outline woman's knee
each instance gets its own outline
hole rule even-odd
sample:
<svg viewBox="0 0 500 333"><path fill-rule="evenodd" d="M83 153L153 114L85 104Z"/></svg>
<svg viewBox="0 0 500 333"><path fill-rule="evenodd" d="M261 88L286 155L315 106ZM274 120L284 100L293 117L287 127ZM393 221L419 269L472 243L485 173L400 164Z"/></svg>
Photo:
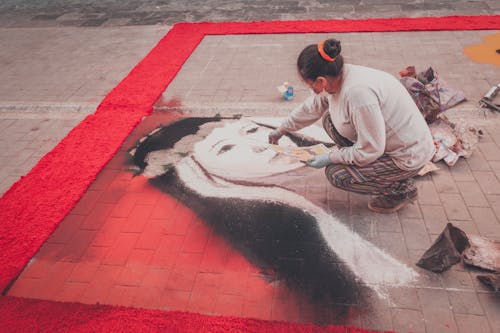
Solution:
<svg viewBox="0 0 500 333"><path fill-rule="evenodd" d="M331 164L325 168L325 173L326 177L331 184L336 187L343 189L348 188L352 182L352 178L343 165L335 164Z"/></svg>

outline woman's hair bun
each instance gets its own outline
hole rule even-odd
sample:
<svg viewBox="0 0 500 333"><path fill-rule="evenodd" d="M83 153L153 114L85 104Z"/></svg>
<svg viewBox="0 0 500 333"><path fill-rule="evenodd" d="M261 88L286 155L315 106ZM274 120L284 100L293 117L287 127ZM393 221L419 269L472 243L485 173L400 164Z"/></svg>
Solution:
<svg viewBox="0 0 500 333"><path fill-rule="evenodd" d="M341 43L339 40L333 39L327 39L324 44L324 50L326 54L333 58L337 57L341 52Z"/></svg>

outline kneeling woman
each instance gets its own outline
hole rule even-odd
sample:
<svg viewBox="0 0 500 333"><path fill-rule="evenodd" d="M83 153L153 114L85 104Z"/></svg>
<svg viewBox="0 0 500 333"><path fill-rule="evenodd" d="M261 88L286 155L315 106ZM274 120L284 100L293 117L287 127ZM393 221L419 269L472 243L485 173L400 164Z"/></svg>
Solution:
<svg viewBox="0 0 500 333"><path fill-rule="evenodd" d="M317 156L308 162L309 167L325 168L326 176L332 185L348 191L376 195L367 206L373 211L381 213L391 213L399 210L417 198L417 190L413 178L419 171L433 156L435 149L430 131L423 117L409 94L396 78L389 74L375 69L344 63L340 42L334 39L329 39L316 45L309 45L299 55L297 63L299 73L304 82L316 93L294 110L282 125L269 135L269 143L277 143L284 133L293 132L310 125L322 117L324 128L337 145L336 149L327 154Z"/></svg>

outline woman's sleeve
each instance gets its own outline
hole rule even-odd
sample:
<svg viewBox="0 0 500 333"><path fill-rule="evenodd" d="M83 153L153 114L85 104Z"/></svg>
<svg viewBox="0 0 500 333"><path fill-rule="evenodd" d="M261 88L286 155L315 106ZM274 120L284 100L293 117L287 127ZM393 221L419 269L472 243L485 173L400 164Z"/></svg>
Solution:
<svg viewBox="0 0 500 333"><path fill-rule="evenodd" d="M357 136L356 142L351 146L338 149L332 151L330 158L333 163L348 164L354 164L360 166L364 166L374 161L384 154L386 143L386 132L385 123L380 106L379 101L375 93L368 88L364 88L360 87L353 90L349 97L348 106L349 117L355 129Z"/></svg>
<svg viewBox="0 0 500 333"><path fill-rule="evenodd" d="M287 119L281 124L280 129L293 132L299 130L312 124L316 121L321 118L324 113L328 108L328 103L327 98L315 95L308 98L300 105L292 111Z"/></svg>

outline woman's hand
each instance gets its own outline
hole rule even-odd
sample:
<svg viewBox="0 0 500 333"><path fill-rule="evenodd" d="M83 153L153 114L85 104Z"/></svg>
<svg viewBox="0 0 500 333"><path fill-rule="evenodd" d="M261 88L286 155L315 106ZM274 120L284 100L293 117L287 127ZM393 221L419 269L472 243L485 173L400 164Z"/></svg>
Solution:
<svg viewBox="0 0 500 333"><path fill-rule="evenodd" d="M268 136L268 140L270 144L277 144L279 140L283 135L283 133L278 129L274 129L276 130L271 131Z"/></svg>
<svg viewBox="0 0 500 333"><path fill-rule="evenodd" d="M313 158L305 162L308 166L313 167L318 169L323 168L332 163L329 157L329 153L324 153L326 154L322 154L314 156Z"/></svg>

